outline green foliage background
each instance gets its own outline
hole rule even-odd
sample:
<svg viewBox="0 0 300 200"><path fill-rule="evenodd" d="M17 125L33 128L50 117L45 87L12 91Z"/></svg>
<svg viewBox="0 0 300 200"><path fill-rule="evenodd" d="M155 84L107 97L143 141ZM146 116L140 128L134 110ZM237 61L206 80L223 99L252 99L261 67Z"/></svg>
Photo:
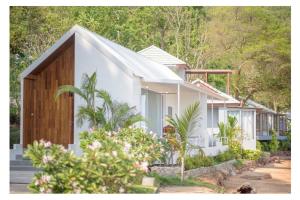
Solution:
<svg viewBox="0 0 300 200"><path fill-rule="evenodd" d="M20 85L18 79L19 73L23 70L44 51L48 48L68 30L75 24L83 26L103 36L135 51L138 51L153 44L186 61L191 68L228 69L235 69L239 71L231 80L233 96L246 98L252 98L279 111L286 111L290 109L291 70L290 66L291 36L291 12L290 7L10 7L10 90L11 104L19 108ZM225 76L209 76L209 83L221 90L225 90Z"/></svg>

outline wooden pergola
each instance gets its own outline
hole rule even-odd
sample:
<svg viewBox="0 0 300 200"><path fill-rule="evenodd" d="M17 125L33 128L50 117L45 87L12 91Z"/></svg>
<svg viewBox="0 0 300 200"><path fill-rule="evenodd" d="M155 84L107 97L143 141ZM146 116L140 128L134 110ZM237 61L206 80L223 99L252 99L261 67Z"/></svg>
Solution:
<svg viewBox="0 0 300 200"><path fill-rule="evenodd" d="M226 86L226 93L229 94L230 94L230 75L234 73L234 70L224 69L187 69L186 72L186 76L189 75L195 74L198 75L204 75L204 81L207 82L208 80L208 75L211 74L216 74L227 75Z"/></svg>

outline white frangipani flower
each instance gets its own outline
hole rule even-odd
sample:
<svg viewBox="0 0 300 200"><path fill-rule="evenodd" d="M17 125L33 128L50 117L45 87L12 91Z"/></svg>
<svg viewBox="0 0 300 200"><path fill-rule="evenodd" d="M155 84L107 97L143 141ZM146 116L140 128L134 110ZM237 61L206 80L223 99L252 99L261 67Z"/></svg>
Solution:
<svg viewBox="0 0 300 200"><path fill-rule="evenodd" d="M125 192L124 188L121 187L119 190L120 193L124 193Z"/></svg>
<svg viewBox="0 0 300 200"><path fill-rule="evenodd" d="M102 147L102 144L98 141L97 140L95 141L90 145L88 147L89 149L94 150Z"/></svg>
<svg viewBox="0 0 300 200"><path fill-rule="evenodd" d="M146 172L148 171L148 162L145 161L141 163L140 166L141 169Z"/></svg>
<svg viewBox="0 0 300 200"><path fill-rule="evenodd" d="M45 165L46 164L52 161L53 159L53 157L48 155L44 155L42 159L42 161Z"/></svg>
<svg viewBox="0 0 300 200"><path fill-rule="evenodd" d="M47 148L51 147L51 145L52 145L50 141L48 141L44 143L44 147Z"/></svg>
<svg viewBox="0 0 300 200"><path fill-rule="evenodd" d="M112 151L112 155L115 157L117 157L118 153L117 155L117 151Z"/></svg>
<svg viewBox="0 0 300 200"><path fill-rule="evenodd" d="M132 144L130 144L126 142L125 141L124 148L124 152L128 153L130 151L131 145Z"/></svg>
<svg viewBox="0 0 300 200"><path fill-rule="evenodd" d="M52 178L48 175L42 175L41 177L41 181L44 183L49 183L51 179Z"/></svg>

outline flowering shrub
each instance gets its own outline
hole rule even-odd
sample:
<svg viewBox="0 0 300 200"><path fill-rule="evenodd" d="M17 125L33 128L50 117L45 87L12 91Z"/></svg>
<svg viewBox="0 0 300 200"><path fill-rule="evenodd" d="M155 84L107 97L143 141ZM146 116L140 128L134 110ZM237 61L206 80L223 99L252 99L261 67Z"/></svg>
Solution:
<svg viewBox="0 0 300 200"><path fill-rule="evenodd" d="M117 138L124 142L124 146L130 147L130 153L134 156L136 160L141 161L145 161L151 164L155 161L159 160L162 158L162 154L164 154L165 150L162 143L155 133L154 134L151 130L150 133L145 133L144 129L136 128L135 129L129 128L125 128L120 130L117 136Z"/></svg>
<svg viewBox="0 0 300 200"><path fill-rule="evenodd" d="M159 158L160 146L158 139L153 136L146 133L141 129L129 129L122 129L118 132L107 132L102 129L81 133L81 147L84 153L79 157L74 155L72 151L68 151L62 146L43 141L33 143L33 145L29 145L25 155L32 160L33 166L43 170L37 173L29 187L33 192L42 193L125 193L131 185L140 184L143 176L148 170L148 164Z"/></svg>
<svg viewBox="0 0 300 200"><path fill-rule="evenodd" d="M252 160L257 160L261 157L262 153L260 150L251 150L247 149L249 150L243 150L242 157L243 159Z"/></svg>
<svg viewBox="0 0 300 200"><path fill-rule="evenodd" d="M241 153L242 155L242 147L240 142L236 140L233 140L228 143L228 144L230 152L234 155L236 159L240 159L242 157Z"/></svg>

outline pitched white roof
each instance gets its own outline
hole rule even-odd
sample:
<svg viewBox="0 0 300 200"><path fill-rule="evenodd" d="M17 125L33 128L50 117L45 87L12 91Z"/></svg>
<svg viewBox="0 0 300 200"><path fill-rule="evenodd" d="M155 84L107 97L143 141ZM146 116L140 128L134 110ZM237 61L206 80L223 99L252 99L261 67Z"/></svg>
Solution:
<svg viewBox="0 0 300 200"><path fill-rule="evenodd" d="M123 69L130 74L140 77L147 82L177 83L184 83L184 80L167 67L151 60L142 55L122 46L103 37L80 26L75 25L67 32L50 48L39 58L34 62L25 70L22 72L21 76L23 78L29 74L50 55L64 43L68 39L74 34L78 35L82 37L88 41L96 48L104 54L112 59L114 59L123 64Z"/></svg>
<svg viewBox="0 0 300 200"><path fill-rule="evenodd" d="M199 83L201 84L199 85L203 85L209 88L217 94L221 96L225 99L227 100L223 101L225 100L213 100L209 99L208 98L207 103L218 103L235 104L240 104L240 101L239 101L233 97L215 88L209 84L199 79L197 79L192 82L192 84L198 85L196 84Z"/></svg>
<svg viewBox="0 0 300 200"><path fill-rule="evenodd" d="M267 107L252 100L248 99L246 102L247 106L253 108L261 109L265 112L267 112L275 114L277 113L273 110Z"/></svg>
<svg viewBox="0 0 300 200"><path fill-rule="evenodd" d="M140 54L156 62L166 65L185 65L187 64L183 61L165 51L153 45L150 46L138 52Z"/></svg>

